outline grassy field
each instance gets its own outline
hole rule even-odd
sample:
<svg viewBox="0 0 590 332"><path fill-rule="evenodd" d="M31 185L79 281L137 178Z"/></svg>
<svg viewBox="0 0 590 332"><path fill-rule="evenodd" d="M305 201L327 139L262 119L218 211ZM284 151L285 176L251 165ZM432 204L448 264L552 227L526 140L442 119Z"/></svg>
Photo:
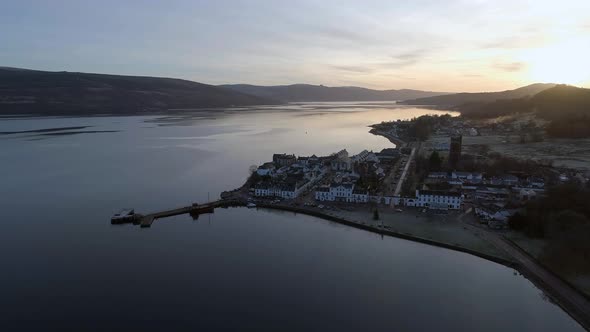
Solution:
<svg viewBox="0 0 590 332"><path fill-rule="evenodd" d="M463 153L476 154L480 151L482 145L487 145L491 152L496 152L516 158L538 160L552 160L554 166L571 168L586 171L590 171L590 139L547 139L541 142L519 143L520 137L517 135L484 135L480 136L463 136ZM449 142L449 136L432 136L423 146L427 148L441 142Z"/></svg>
<svg viewBox="0 0 590 332"><path fill-rule="evenodd" d="M355 220L372 226L383 225L386 229L407 235L414 236L447 244L462 247L489 255L504 259L510 259L505 253L499 250L463 225L462 221L458 219L460 212L451 212L446 215L433 215L429 213L422 213L420 210L411 208L406 209L402 212L398 212L391 208L379 207L379 213L380 217L379 220L373 220L373 209L367 206L358 206L350 211L340 210L330 212L330 214L350 220ZM463 218L471 218L473 215L468 215Z"/></svg>

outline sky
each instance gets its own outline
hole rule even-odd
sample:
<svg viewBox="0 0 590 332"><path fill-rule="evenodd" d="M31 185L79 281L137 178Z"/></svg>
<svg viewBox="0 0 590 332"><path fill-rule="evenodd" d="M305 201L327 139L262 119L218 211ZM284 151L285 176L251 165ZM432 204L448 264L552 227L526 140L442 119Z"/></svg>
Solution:
<svg viewBox="0 0 590 332"><path fill-rule="evenodd" d="M241 83L268 85L303 83L337 86L360 86L379 89L397 89L406 88L437 91L494 91L510 89L537 82L563 83L590 88L590 0L533 1L517 0L415 0L411 1L383 0L378 1L284 0L217 1L191 0L106 0L96 1L74 0L2 0L0 4L0 66L57 71L73 71L183 78L210 84Z"/></svg>

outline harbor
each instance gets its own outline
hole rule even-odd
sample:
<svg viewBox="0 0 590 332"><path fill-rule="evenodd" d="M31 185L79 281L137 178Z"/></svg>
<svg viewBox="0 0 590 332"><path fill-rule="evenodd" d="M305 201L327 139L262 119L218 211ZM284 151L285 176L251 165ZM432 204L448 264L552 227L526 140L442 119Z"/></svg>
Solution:
<svg viewBox="0 0 590 332"><path fill-rule="evenodd" d="M114 215L111 219L111 224L124 224L131 223L135 225L139 225L142 228L150 228L155 220L170 217L185 214L189 214L194 217L197 217L202 214L214 213L214 209L219 207L240 206L245 205L239 201L228 199L221 199L219 200L210 202L203 204L199 204L195 203L189 206L181 207L168 210L154 212L147 214L135 213L133 209L124 209L127 213L122 217L120 212Z"/></svg>

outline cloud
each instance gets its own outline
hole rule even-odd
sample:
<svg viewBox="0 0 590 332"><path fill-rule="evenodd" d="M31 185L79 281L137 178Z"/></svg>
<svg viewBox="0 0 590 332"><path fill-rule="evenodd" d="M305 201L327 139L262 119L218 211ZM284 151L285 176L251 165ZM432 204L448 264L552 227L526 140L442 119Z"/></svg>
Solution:
<svg viewBox="0 0 590 332"><path fill-rule="evenodd" d="M412 50L414 51L409 51L398 54L396 54L391 56L394 60L393 64L398 68L412 65L418 62L423 58L425 51L423 50Z"/></svg>
<svg viewBox="0 0 590 332"><path fill-rule="evenodd" d="M370 66L350 65L332 65L331 67L338 70L351 72L360 73L369 73L374 71L374 69L369 67Z"/></svg>
<svg viewBox="0 0 590 332"><path fill-rule="evenodd" d="M331 39L335 39L349 42L358 43L362 43L373 42L377 39L368 35L364 35L356 31L349 30L337 27L319 27L315 29L319 34L323 35Z"/></svg>
<svg viewBox="0 0 590 332"><path fill-rule="evenodd" d="M522 62L512 62L510 63L494 63L492 66L493 68L501 70L508 72L516 72L520 71L526 67L526 64Z"/></svg>

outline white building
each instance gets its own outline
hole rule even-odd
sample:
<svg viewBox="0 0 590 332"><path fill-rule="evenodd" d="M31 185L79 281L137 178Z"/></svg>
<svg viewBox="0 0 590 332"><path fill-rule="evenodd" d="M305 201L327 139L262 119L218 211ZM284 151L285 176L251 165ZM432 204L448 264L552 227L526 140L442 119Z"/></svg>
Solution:
<svg viewBox="0 0 590 332"><path fill-rule="evenodd" d="M473 183L481 183L483 179L483 175L481 173L461 172L452 172L451 174L451 178L455 180L458 180Z"/></svg>
<svg viewBox="0 0 590 332"><path fill-rule="evenodd" d="M350 202L357 203L367 203L369 200L369 194L367 190L365 190L358 188L354 188L350 200Z"/></svg>
<svg viewBox="0 0 590 332"><path fill-rule="evenodd" d="M341 183L339 184L332 184L330 187L330 192L332 196L333 196L335 201L349 201L352 197L352 193L354 188L354 184L348 183Z"/></svg>
<svg viewBox="0 0 590 332"><path fill-rule="evenodd" d="M335 154L333 159L331 162L331 166L332 170L337 171L350 171L352 168L352 162L347 151L344 149Z"/></svg>
<svg viewBox="0 0 590 332"><path fill-rule="evenodd" d="M306 181L308 182L289 184L274 184L262 183L255 186L254 191L255 196L260 197L280 197L286 199L292 199L298 196L311 185L311 181Z"/></svg>
<svg viewBox="0 0 590 332"><path fill-rule="evenodd" d="M415 207L426 207L430 209L445 209L443 210L452 209L456 210L460 209L463 202L463 198L461 194L456 192L441 191L421 190L416 190L416 200Z"/></svg>
<svg viewBox="0 0 590 332"><path fill-rule="evenodd" d="M523 202L533 200L537 197L537 193L533 190L532 189L522 188L519 192L519 199Z"/></svg>
<svg viewBox="0 0 590 332"><path fill-rule="evenodd" d="M333 183L329 186L324 186L316 188L315 196L316 200L321 201L336 201L353 202L353 199L354 184L350 183ZM354 199L361 199L360 196L356 196Z"/></svg>
<svg viewBox="0 0 590 332"><path fill-rule="evenodd" d="M337 171L350 171L352 168L352 163L350 158L348 157L340 157L342 158L337 158L331 161L331 166L332 170Z"/></svg>
<svg viewBox="0 0 590 332"><path fill-rule="evenodd" d="M356 155L352 157L351 158L352 162L363 162L368 161L375 162L379 162L379 160L375 153L367 151L368 150L363 150L363 151Z"/></svg>
<svg viewBox="0 0 590 332"><path fill-rule="evenodd" d="M529 177L527 180L528 184L532 187L534 188L543 189L545 186L544 180L542 178L536 177Z"/></svg>
<svg viewBox="0 0 590 332"><path fill-rule="evenodd" d="M330 186L321 186L317 188L316 187L315 196L315 200L320 201L332 201L334 200L330 193Z"/></svg>
<svg viewBox="0 0 590 332"><path fill-rule="evenodd" d="M493 228L502 228L507 227L508 219L516 212L513 210L508 210L503 207L497 204L492 203L484 204L479 204L475 206L475 214L479 217L481 222L484 223Z"/></svg>

